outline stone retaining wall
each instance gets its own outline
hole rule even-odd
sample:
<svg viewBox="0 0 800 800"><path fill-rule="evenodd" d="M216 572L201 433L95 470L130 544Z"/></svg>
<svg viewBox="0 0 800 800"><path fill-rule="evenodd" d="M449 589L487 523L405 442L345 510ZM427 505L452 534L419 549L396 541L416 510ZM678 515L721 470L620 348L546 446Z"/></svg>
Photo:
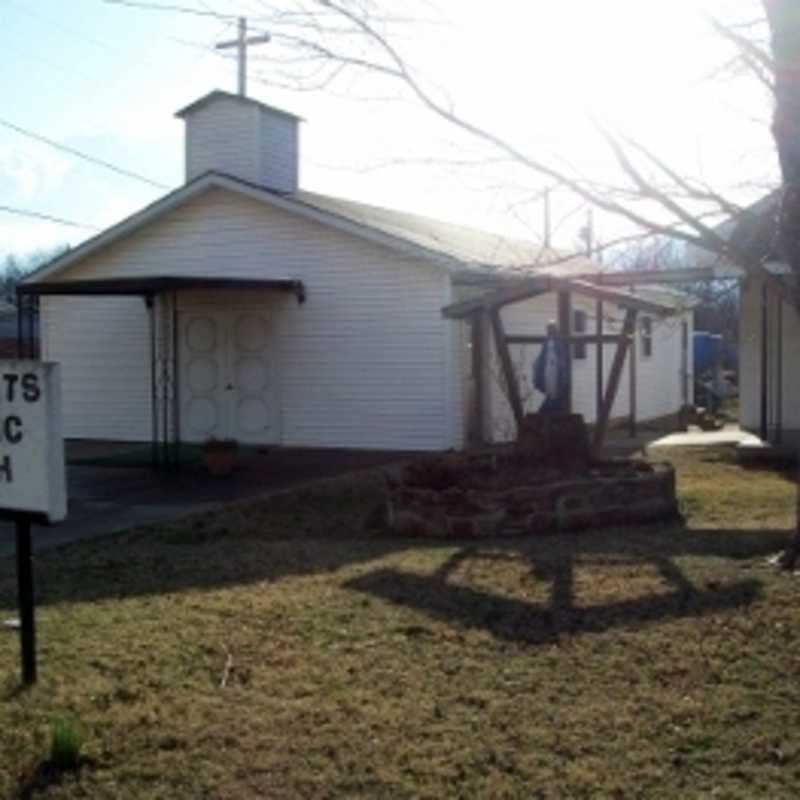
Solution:
<svg viewBox="0 0 800 800"><path fill-rule="evenodd" d="M385 520L394 532L401 535L438 538L457 537L488 537L500 535L536 535L550 532L635 524L672 518L678 515L674 471L670 464L650 464L643 462L596 462L584 475L574 476L539 475L529 482L512 483L506 488L492 486L485 488L455 484L444 488L433 488L411 484L405 481L390 486L386 498Z"/></svg>

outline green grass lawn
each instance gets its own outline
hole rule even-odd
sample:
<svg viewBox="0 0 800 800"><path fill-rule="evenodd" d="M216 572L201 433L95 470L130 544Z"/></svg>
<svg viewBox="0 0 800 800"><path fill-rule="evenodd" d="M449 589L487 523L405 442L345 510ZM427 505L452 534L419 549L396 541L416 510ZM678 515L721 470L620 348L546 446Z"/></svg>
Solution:
<svg viewBox="0 0 800 800"><path fill-rule="evenodd" d="M75 545L37 557L40 683L28 693L18 690L18 642L15 634L0 631L0 795L58 798L327 798L354 797L506 798L795 798L800 796L800 579L776 571L766 560L781 548L793 523L795 489L790 475L738 467L727 452L700 450L675 455L686 524L481 542L430 543L360 534L360 523L376 494L375 484L342 481L178 524ZM51 726L62 718L78 720L84 739L82 768L59 774L47 767ZM14 563L0 560L0 618L14 613Z"/></svg>

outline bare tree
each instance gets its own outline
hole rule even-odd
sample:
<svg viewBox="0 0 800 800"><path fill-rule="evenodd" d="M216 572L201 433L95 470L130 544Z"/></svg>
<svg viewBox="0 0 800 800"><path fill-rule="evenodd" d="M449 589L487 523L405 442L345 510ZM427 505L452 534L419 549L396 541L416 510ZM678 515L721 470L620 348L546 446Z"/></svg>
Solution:
<svg viewBox="0 0 800 800"><path fill-rule="evenodd" d="M722 335L727 344L734 345L738 342L739 328L739 281L732 279L720 279L680 284L680 288L693 301L694 329ZM622 271L672 270L692 267L691 259L683 245L668 237L657 236L641 238L614 250L611 259L616 268Z"/></svg>
<svg viewBox="0 0 800 800"><path fill-rule="evenodd" d="M486 124L459 114L444 91L420 74L404 57L392 31L398 26L416 21L391 15L378 0L295 0L290 4L260 0L261 23L270 27L276 47L268 57L272 81L294 89L313 90L329 89L362 76L378 77L400 97L414 102L485 148L489 157L503 159L530 177L532 185L544 183L568 191L588 205L631 222L643 235L658 236L703 249L759 278L791 301L796 312L799 299L788 292L786 283L765 270L764 263L777 252L800 278L800 42L800 6L796 0L762 0L765 18L738 25L710 22L732 46L734 55L726 69L749 70L775 97L772 127L782 181L771 201L744 209L702 180L688 178L643 143L594 124L598 136L606 144L619 176L618 185L597 184L560 160L548 159L527 151ZM797 533L783 563L792 569L800 555L800 494ZM732 218L738 221L733 233L723 233L718 223Z"/></svg>
<svg viewBox="0 0 800 800"><path fill-rule="evenodd" d="M486 125L458 114L446 93L415 70L403 56L391 33L398 26L416 22L387 15L376 0L295 0L291 10L265 0L260 3L263 23L271 28L276 47L267 57L272 83L300 90L328 89L364 75L379 76L402 97L416 102L440 119L484 146L489 156L509 161L528 173L533 183L543 181L570 192L587 204L633 223L640 231L664 235L710 251L756 272L762 267L749 250L719 234L714 223L744 210L701 181L684 177L642 143L608 131L595 121L596 134L605 142L621 176L618 186L600 185L561 162L545 160L525 150ZM771 63L754 43L748 50L746 35L731 30L730 36L741 57L765 75Z"/></svg>

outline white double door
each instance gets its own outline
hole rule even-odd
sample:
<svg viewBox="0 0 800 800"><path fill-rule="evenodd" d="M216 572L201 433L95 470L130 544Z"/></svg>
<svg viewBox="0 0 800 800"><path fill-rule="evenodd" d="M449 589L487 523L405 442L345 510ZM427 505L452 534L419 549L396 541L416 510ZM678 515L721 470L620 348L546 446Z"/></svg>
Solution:
<svg viewBox="0 0 800 800"><path fill-rule="evenodd" d="M257 309L242 308L225 310L211 309L188 310L181 313L180 394L182 438L186 441L204 441L212 437L220 439L232 438L244 443L259 444L277 443L279 438L277 422L274 353L271 321L266 313Z"/></svg>

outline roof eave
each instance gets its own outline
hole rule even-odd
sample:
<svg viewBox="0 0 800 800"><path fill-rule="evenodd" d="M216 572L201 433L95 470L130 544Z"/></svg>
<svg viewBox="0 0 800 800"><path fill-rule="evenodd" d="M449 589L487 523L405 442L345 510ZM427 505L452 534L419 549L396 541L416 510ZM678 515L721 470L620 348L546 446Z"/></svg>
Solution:
<svg viewBox="0 0 800 800"><path fill-rule="evenodd" d="M73 266L104 248L112 245L160 218L165 214L211 188L221 188L250 197L260 202L315 221L402 254L425 262L454 274L464 270L465 263L443 253L434 251L403 239L352 221L342 216L331 213L294 199L291 195L270 190L221 173L207 172L155 201L151 204L71 250L46 263L26 277L23 283L40 281Z"/></svg>

